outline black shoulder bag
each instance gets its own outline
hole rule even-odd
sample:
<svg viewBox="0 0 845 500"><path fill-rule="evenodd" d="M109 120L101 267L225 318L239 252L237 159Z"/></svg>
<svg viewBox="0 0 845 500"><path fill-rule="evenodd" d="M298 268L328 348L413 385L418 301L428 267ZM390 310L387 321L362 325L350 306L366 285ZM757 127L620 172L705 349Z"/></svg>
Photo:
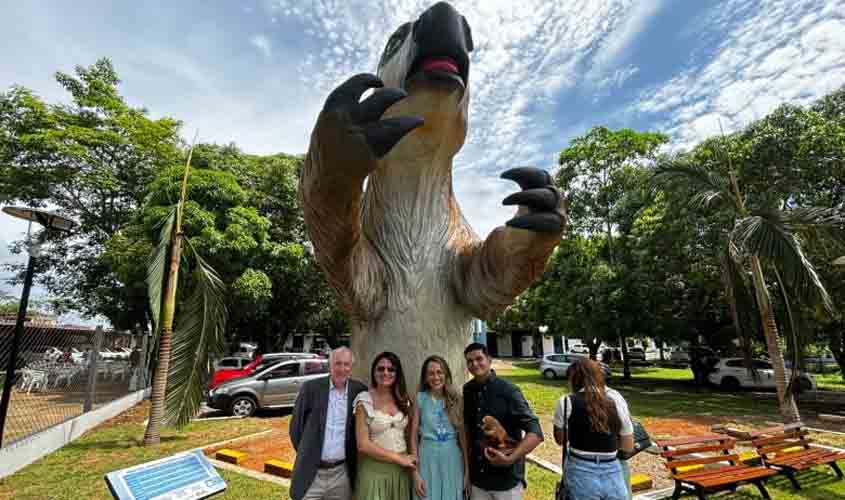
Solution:
<svg viewBox="0 0 845 500"><path fill-rule="evenodd" d="M569 396L567 395L564 402L564 435L565 439L562 445L562 456L561 467L562 473L560 481L557 482L555 493L555 500L567 500L567 491L565 478L566 474L565 472L568 444L569 439L568 432L568 404Z"/></svg>

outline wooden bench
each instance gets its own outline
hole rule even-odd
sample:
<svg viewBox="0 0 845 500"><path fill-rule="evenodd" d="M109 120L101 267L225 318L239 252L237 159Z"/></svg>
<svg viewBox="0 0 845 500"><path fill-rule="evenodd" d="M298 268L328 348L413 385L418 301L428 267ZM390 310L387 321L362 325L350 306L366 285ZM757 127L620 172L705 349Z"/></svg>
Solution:
<svg viewBox="0 0 845 500"><path fill-rule="evenodd" d="M800 485L795 476L796 473L819 465L829 465L840 479L844 475L837 464L837 460L845 460L845 453L818 447L811 446L812 440L807 438L808 432L802 428L802 423L765 429L754 432L752 442L765 465L781 472L788 477L795 489L800 489Z"/></svg>
<svg viewBox="0 0 845 500"><path fill-rule="evenodd" d="M766 479L777 474L775 470L762 466L751 466L741 463L739 454L734 453L735 439L719 434L706 435L657 441L657 445L663 449L661 456L667 460L666 465L670 470L675 483L675 488L672 499L676 500L685 492L695 493L700 500L704 500L707 494L723 490L735 490L740 484L753 484L765 499L771 499L763 483ZM683 472L678 469L699 464L704 467Z"/></svg>

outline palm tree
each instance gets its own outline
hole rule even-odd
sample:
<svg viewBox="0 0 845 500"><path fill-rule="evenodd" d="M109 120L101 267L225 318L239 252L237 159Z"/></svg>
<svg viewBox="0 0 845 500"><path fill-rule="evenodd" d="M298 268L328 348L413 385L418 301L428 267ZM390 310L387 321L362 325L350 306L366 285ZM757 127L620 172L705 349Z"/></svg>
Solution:
<svg viewBox="0 0 845 500"><path fill-rule="evenodd" d="M164 422L179 426L186 424L196 415L203 396L203 387L209 376L209 355L220 355L223 350L223 338L227 316L224 298L225 286L216 272L199 254L182 232L182 217L187 195L187 184L193 147L189 152L182 183L180 200L163 221L158 244L152 255L148 266L147 279L152 314L157 333L158 360L152 386L150 415L144 437L144 445L160 443L160 429ZM179 305L179 320L173 328L177 307L177 287L181 272L192 290ZM183 262L182 245L183 241L187 251Z"/></svg>
<svg viewBox="0 0 845 500"><path fill-rule="evenodd" d="M833 304L813 265L807 258L802 248L802 235L834 234L840 239L845 222L841 209L816 207L788 209L781 207L756 210L748 208L736 174L728 158L726 171L692 163L689 156L679 155L665 160L655 169L658 177L680 180L695 192L692 202L704 207L726 209L734 226L725 229L728 267L735 266L745 273L749 273L763 333L774 372L780 411L786 423L798 421L800 417L793 395L794 384L787 380L784 360L780 345L780 336L764 271L768 269L776 275L787 305L793 299L806 305L820 305L829 313L833 313ZM743 280L737 279L738 273L726 269L726 274L735 276L724 281L731 286L741 286ZM793 353L798 352L798 339L793 327L792 335ZM729 299L736 296L735 290L727 290ZM732 310L735 324L738 315Z"/></svg>

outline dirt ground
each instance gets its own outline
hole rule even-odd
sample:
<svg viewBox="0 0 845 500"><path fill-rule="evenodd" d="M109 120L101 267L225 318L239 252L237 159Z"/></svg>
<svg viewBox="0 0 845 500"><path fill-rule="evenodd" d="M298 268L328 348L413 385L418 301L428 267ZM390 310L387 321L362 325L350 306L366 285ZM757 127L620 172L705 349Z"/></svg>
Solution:
<svg viewBox="0 0 845 500"><path fill-rule="evenodd" d="M212 447L204 449L206 455L213 458L217 450L224 448L233 449L247 454L246 460L239 465L243 467L264 473L264 463L271 459L278 459L292 464L295 459L295 452L289 439L289 427L290 419L289 415L282 416L270 414L251 418L261 418L273 428L270 433L262 434L253 439L239 441L227 445Z"/></svg>
<svg viewBox="0 0 845 500"><path fill-rule="evenodd" d="M76 384L68 388L53 389L42 392L38 391L27 393L14 388L11 392L10 402L3 436L4 444L13 442L49 428L83 413L83 408L87 393L87 386L80 384ZM128 381L109 381L99 380L97 384L94 408L124 396L128 394Z"/></svg>

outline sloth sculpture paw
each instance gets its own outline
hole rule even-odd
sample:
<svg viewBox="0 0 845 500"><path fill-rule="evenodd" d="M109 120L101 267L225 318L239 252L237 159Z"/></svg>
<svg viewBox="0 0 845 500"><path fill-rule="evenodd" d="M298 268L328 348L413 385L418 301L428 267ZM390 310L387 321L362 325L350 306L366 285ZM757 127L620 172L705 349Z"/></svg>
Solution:
<svg viewBox="0 0 845 500"><path fill-rule="evenodd" d="M565 220L562 208L562 196L554 186L550 174L544 170L531 167L519 167L505 171L501 177L518 183L522 191L510 195L502 201L504 206L517 205L528 207L530 213L517 216L506 222L506 226L543 233L560 233L564 230Z"/></svg>
<svg viewBox="0 0 845 500"><path fill-rule="evenodd" d="M423 124L423 118L411 116L401 116L382 120L381 116L390 106L408 96L405 91L395 88L386 88L375 92L363 101L359 100L368 89L380 88L384 86L383 81L374 74L362 73L352 77L335 89L328 97L324 107L324 112L334 112L346 116L353 131L362 133L371 153L378 159L386 155L407 133Z"/></svg>

